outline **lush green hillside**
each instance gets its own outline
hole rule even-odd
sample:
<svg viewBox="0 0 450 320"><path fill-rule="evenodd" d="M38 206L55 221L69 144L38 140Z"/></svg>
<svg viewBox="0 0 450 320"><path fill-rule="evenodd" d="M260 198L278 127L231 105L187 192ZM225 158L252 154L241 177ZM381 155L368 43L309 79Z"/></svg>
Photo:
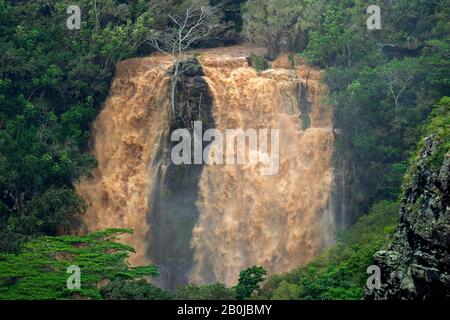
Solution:
<svg viewBox="0 0 450 320"><path fill-rule="evenodd" d="M134 251L131 247L116 242L118 236L123 233L130 233L130 230L107 230L93 234L79 237L72 236L42 237L24 244L18 255L6 253L0 254L0 299L68 299L72 298L83 299L97 299L102 298L98 285L102 282L132 280L136 278L154 277L158 275L157 267L150 266L132 268L125 262L129 254ZM72 282L69 276L74 273L70 266L76 266L80 268L80 288L69 288ZM104 289L103 295L108 295L111 284Z"/></svg>

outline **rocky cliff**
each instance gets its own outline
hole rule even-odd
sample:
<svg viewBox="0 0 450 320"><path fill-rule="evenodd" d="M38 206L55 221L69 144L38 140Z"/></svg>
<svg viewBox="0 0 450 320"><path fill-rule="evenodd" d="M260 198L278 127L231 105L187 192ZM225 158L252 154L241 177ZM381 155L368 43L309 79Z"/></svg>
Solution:
<svg viewBox="0 0 450 320"><path fill-rule="evenodd" d="M387 251L379 251L374 256L375 264L381 268L381 288L367 292L367 298L379 300L392 299L407 299L424 300L450 297L450 199L449 195L450 185L450 155L444 147L449 143L436 135L431 135L424 140L424 145L405 183L405 188L400 210L401 216L399 225L394 235L392 242Z"/></svg>

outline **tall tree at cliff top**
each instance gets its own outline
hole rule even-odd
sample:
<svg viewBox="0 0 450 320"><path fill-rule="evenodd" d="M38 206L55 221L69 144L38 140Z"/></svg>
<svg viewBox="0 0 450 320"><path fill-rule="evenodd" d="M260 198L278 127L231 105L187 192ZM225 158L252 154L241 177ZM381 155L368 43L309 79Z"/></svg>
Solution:
<svg viewBox="0 0 450 320"><path fill-rule="evenodd" d="M308 34L320 17L320 11L322 7L322 1L310 0L305 0L301 1L295 0L249 0L243 5L244 33L250 42L263 44L269 49L269 56L274 57L282 50L303 50L308 42Z"/></svg>

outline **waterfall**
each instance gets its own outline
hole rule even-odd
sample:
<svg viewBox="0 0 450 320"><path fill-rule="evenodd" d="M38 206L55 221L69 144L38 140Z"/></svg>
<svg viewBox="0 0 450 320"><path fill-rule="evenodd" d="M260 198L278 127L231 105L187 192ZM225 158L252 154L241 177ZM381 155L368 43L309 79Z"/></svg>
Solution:
<svg viewBox="0 0 450 320"><path fill-rule="evenodd" d="M251 67L249 57L252 52L260 54L265 50L238 46L234 47L202 50L197 59L202 67L199 73L190 75L181 97L186 100L199 95L202 102L196 108L208 114L208 126L219 130L234 129L278 129L280 140L279 174L268 176L261 175L258 164L183 166L179 168L170 163L170 133L181 125L171 114L170 101L171 62L167 57L158 55L147 58L127 60L119 64L110 95L102 111L93 125L93 151L100 164L90 177L83 179L77 186L77 190L89 205L84 218L88 231L109 228L132 228L136 232L123 240L136 248L136 254L130 259L133 264L152 262L162 268L161 286L170 288L186 282L207 283L218 281L234 286L241 270L254 265L262 265L271 273L285 272L306 263L333 241L334 224L331 206L333 179L332 161L334 149L331 108L321 99L326 89L320 82L320 71L301 65L293 67L286 55L273 63L271 69L259 72ZM191 114L184 123L197 119ZM193 90L199 83L203 90Z"/></svg>
<svg viewBox="0 0 450 320"><path fill-rule="evenodd" d="M93 151L98 161L98 168L94 170L91 177L82 179L76 187L77 192L83 197L88 206L84 216L84 221L89 232L107 228L132 228L135 233L122 239L135 248L136 254L131 256L130 263L141 264L149 262L147 255L149 225L147 219L147 214L149 207L149 197L157 179L164 167L159 155L167 134L170 103L169 96L170 77L167 73L169 66L162 61L132 59L118 65L116 77L112 85L110 96L107 100L103 109L93 124Z"/></svg>

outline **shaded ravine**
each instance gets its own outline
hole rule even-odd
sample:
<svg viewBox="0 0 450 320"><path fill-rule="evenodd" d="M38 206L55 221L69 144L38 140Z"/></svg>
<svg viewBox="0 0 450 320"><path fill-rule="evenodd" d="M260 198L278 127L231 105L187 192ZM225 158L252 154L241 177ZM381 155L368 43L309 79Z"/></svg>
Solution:
<svg viewBox="0 0 450 320"><path fill-rule="evenodd" d="M158 55L143 59L132 59L119 64L109 99L93 126L94 152L100 165L93 173L93 177L82 180L76 188L89 205L84 219L88 231L113 227L134 228L135 234L123 240L135 247L137 252L130 261L135 264L153 262L161 269L159 285L171 289L186 282L207 283L218 281L231 285L235 284L240 270L253 265L263 265L271 273L287 271L307 262L333 241L334 225L331 203L333 180L332 160L334 151L331 108L319 101L325 89L320 83L320 72L301 65L293 69L286 56L274 62L270 70L257 72L248 64L251 52L262 54L265 50L236 46L202 51L198 57L201 67L191 58L195 70L184 75L177 88L176 117L172 116L169 97L171 64L168 58ZM174 166L169 160L171 149L170 134L177 128L190 128L193 120L202 120L205 129L213 127L220 129L280 129L280 170L276 176L261 176L258 165L202 165Z"/></svg>

